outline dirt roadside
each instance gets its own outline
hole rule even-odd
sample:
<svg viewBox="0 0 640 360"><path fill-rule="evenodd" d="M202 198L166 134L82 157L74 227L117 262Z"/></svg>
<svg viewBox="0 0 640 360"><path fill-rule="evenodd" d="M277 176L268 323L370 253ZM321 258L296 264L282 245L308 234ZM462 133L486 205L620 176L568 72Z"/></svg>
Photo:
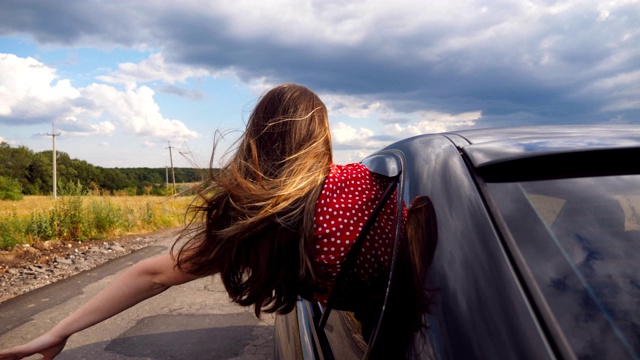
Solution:
<svg viewBox="0 0 640 360"><path fill-rule="evenodd" d="M0 303L17 296L49 284L69 277L82 271L89 270L110 260L124 255L154 243L159 240L171 236L176 236L181 228L172 228L144 234L133 235L107 240L94 240L81 242L73 241L67 242L55 241L47 241L30 246L22 245L11 251L0 251Z"/></svg>

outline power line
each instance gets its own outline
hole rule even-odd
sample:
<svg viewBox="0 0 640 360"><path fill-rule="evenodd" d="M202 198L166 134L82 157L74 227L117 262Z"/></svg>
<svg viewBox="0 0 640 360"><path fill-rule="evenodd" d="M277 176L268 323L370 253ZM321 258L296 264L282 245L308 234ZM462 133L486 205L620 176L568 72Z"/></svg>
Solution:
<svg viewBox="0 0 640 360"><path fill-rule="evenodd" d="M195 155L191 150L185 140L178 150L180 155L182 155L190 164L194 169L199 169L201 179L203 182L205 177L205 173L203 170L199 165L200 162L197 160Z"/></svg>

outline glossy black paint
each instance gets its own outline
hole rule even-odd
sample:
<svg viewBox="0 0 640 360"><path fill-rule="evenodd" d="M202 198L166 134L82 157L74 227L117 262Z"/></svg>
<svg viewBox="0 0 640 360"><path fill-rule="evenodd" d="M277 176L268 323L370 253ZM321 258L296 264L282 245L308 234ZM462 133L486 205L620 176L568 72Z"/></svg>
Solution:
<svg viewBox="0 0 640 360"><path fill-rule="evenodd" d="M579 152L588 160L591 152L607 149L635 155L640 147L640 126L616 126L612 127L542 127L476 130L414 137L391 145L363 162L391 173L395 172L394 162L384 157L386 152L400 152L406 163L401 170L404 177L404 202L409 205L415 197L428 197L434 205L437 220L438 240L433 263L426 284L436 294L432 315L424 315L428 325L425 331L415 335L412 358L459 359L524 359L571 358L575 357L545 303L544 296L531 280L532 276L521 257L512 235L506 230L505 219L496 214L494 200L488 194L484 176L490 179L491 170L498 175L513 164L526 164L527 159L562 162L564 154ZM316 341L302 341L317 358L326 358ZM358 354L342 355L339 345L331 344L330 356L347 359L358 358ZM529 236L548 236L543 228L532 224ZM277 330L277 326L276 337L297 335ZM634 165L622 173L637 173L639 169ZM546 249L541 256L553 256ZM508 216L514 216L517 222L518 210ZM295 358L281 353L282 358ZM308 317L297 321L312 321ZM527 234L516 234L521 239Z"/></svg>
<svg viewBox="0 0 640 360"><path fill-rule="evenodd" d="M414 138L392 145L394 149L402 151L407 159L406 174L406 202L417 196L429 196L434 204L438 225L438 243L427 286L437 289L435 309L429 335L439 338L440 358L466 359L481 358L537 359L552 358L552 352L543 335L516 277L474 183L458 150L448 139L439 136Z"/></svg>
<svg viewBox="0 0 640 360"><path fill-rule="evenodd" d="M475 167L481 167L492 163L578 151L592 151L606 149L613 149L636 148L640 147L640 127L630 125L608 126L548 126L469 130L455 133L456 135L466 139L466 143L460 143L461 147Z"/></svg>

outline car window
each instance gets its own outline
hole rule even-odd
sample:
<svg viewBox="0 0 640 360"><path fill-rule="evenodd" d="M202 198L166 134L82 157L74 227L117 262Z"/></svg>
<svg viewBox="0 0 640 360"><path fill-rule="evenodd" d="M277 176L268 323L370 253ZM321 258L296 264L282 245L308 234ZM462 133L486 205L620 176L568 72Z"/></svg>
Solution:
<svg viewBox="0 0 640 360"><path fill-rule="evenodd" d="M640 211L640 175L575 178L511 183L488 184L489 189L538 286L577 357L608 358L638 358L640 354L640 339L637 332L640 327Z"/></svg>
<svg viewBox="0 0 640 360"><path fill-rule="evenodd" d="M336 358L348 358L367 357L371 346L375 341L379 324L384 311L390 273L389 271L382 276L364 281L357 270L357 265L361 260L360 246L377 215L373 215L361 231L361 238L355 242L345 260L335 283L326 308L319 307L320 315L317 320L318 332L321 338L325 338L328 344L324 348L330 348ZM394 202L401 205L402 193L402 156L394 152L374 155L364 160L363 164L387 183L387 188L383 197L377 205L377 211L381 211L387 202ZM396 250L392 250L389 265L389 270L393 268ZM401 237L401 226L396 226L396 245ZM393 244L392 249L397 247Z"/></svg>
<svg viewBox="0 0 640 360"><path fill-rule="evenodd" d="M410 354L417 354L434 358L430 342L420 341L414 342L416 334L421 333L426 327L426 315L430 307L434 291L426 285L427 272L433 259L438 240L436 214L431 200L425 196L414 198L408 210L404 236L398 250L398 260L394 269L391 292L385 299L388 284L385 277L380 283L368 284L370 289L358 288L357 280L347 286L351 289L355 288L360 296L352 311L335 310L330 313L324 332L337 358L353 358L354 353L358 359L366 354L379 358L403 358ZM370 351L371 339L382 314L384 304L384 318L380 323L374 349Z"/></svg>

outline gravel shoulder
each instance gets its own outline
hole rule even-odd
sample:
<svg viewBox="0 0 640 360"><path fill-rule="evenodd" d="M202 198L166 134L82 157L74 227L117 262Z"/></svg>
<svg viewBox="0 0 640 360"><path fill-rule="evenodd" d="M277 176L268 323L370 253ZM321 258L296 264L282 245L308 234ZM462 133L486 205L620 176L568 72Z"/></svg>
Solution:
<svg viewBox="0 0 640 360"><path fill-rule="evenodd" d="M0 303L17 296L98 266L106 262L147 246L169 236L175 236L181 228L173 228L145 234L131 235L111 240L94 240L82 242L73 241L67 242L53 240L35 244L34 246L22 245L11 251L0 251Z"/></svg>

